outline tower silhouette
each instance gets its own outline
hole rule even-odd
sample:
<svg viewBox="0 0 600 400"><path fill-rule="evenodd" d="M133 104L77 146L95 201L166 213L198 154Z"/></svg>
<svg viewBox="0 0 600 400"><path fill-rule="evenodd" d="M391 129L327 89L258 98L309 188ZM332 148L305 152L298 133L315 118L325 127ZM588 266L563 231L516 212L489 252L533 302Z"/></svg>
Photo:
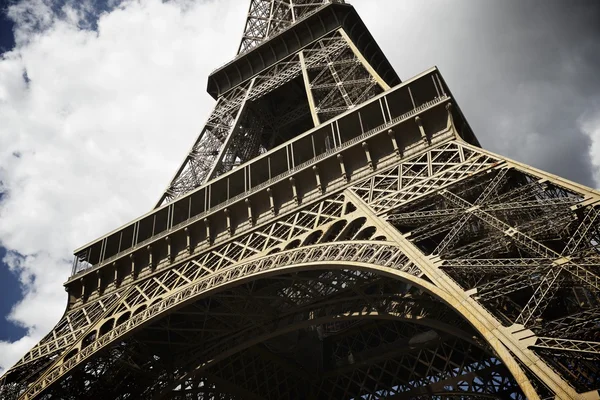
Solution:
<svg viewBox="0 0 600 400"><path fill-rule="evenodd" d="M252 0L237 57L209 75L208 91L217 102L204 128L162 196L152 211L75 251L73 274L66 283L68 306L57 326L1 378L0 396L7 399L155 398L192 399L409 399L432 398L599 399L600 321L599 192L482 149L436 67L402 83L351 4L333 0Z"/></svg>

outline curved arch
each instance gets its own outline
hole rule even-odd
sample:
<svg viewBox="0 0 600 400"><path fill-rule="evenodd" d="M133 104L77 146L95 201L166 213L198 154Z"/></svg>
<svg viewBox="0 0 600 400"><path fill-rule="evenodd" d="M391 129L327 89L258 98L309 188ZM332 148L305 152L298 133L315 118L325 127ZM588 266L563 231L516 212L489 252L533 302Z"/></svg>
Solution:
<svg viewBox="0 0 600 400"><path fill-rule="evenodd" d="M360 320L362 316L367 319L375 319L396 320L438 330L451 335L482 349L487 348L473 338L472 334L462 329L451 321L444 322L440 320L446 315L447 310L436 310L434 302L423 299L415 300L411 297L400 297L396 298L387 293L368 295L362 293L349 297L342 297L330 299L322 302L311 302L288 311L278 314L277 318L283 320L288 319L294 321L304 327L318 323L338 322L346 320ZM340 308L345 309L343 313L338 312Z"/></svg>
<svg viewBox="0 0 600 400"><path fill-rule="evenodd" d="M356 234L356 233L360 231L367 221L366 217L360 217L355 219L347 225L339 235L337 240L349 240L353 238Z"/></svg>
<svg viewBox="0 0 600 400"><path fill-rule="evenodd" d="M144 311L147 307L147 305L146 304L142 304L142 305L136 308L132 315L134 316ZM152 303L157 303L156 301Z"/></svg>
<svg viewBox="0 0 600 400"><path fill-rule="evenodd" d="M319 230L317 230L308 235L304 240L304 241L301 246L309 246L314 244L322 237L323 233L323 231Z"/></svg>
<svg viewBox="0 0 600 400"><path fill-rule="evenodd" d="M267 255L272 255L277 253L281 251L281 249L279 248L275 248L271 250L270 250Z"/></svg>
<svg viewBox="0 0 600 400"><path fill-rule="evenodd" d="M330 242L334 240L335 240L338 235L344 228L347 224L348 222L345 220L339 220L329 227L329 228L319 241L321 244Z"/></svg>
<svg viewBox="0 0 600 400"><path fill-rule="evenodd" d="M73 349L67 353L64 357L65 360L69 360L70 359L74 356L79 352L79 349L77 348L75 348Z"/></svg>
<svg viewBox="0 0 600 400"><path fill-rule="evenodd" d="M448 333L480 348L483 347L466 332L451 325L428 318L417 318L413 315L401 313L391 310L384 312L376 310L370 310L366 312L362 310L350 313L334 314L323 316L307 318L303 320L297 320L292 324L280 328L279 330L271 331L242 344L238 347L234 347L226 350L230 350L234 353L245 349L251 346L287 333L311 326L337 322L363 320L388 320L405 322L436 329L443 332ZM211 363L220 360L221 351L218 356L211 358Z"/></svg>
<svg viewBox="0 0 600 400"><path fill-rule="evenodd" d="M131 315L131 314L129 311L124 313L116 320L115 326L119 326L123 324L129 320Z"/></svg>
<svg viewBox="0 0 600 400"><path fill-rule="evenodd" d="M302 329L310 328L310 326L321 325L332 322L354 321L367 320L380 320L397 321L415 323L421 323L425 326L440 328L436 323L431 325L426 321L417 321L392 311L384 314L374 310L370 313L366 313L359 311L351 313L339 314L335 314L314 318L309 318L284 326L277 330L264 333L256 336L239 344L232 346L230 342L223 342L221 347L216 348L214 357L208 356L208 361L189 372L184 374L169 386L169 389L199 373L208 369L212 366L236 354L268 340ZM470 343L475 344L472 338L467 338L467 334L454 329L451 334L459 334L458 338L466 340Z"/></svg>
<svg viewBox="0 0 600 400"><path fill-rule="evenodd" d="M375 272L416 286L440 300L459 315L468 321L483 338L486 342L499 356L498 357L510 372L524 394L537 392L527 392L523 386L531 385L529 381L515 379L515 373L505 361L504 356L511 353L497 351L499 343L487 340L475 324L452 306L449 295L433 284L404 271L399 271L393 268L368 263L351 261L347 262L323 261L309 263L292 265L284 265L275 269L280 273L275 273L273 270L259 273L250 280L260 279L283 273L295 273L308 270L313 271L317 269L325 270L354 268L358 270ZM374 319L397 320L415 323L414 319L404 317L400 314L392 312L385 314L380 314L377 310L366 314L364 310L350 314L335 315L313 319L309 319L285 326L276 331L257 336L237 346L232 346L228 341L213 357L208 356L209 361L203 364L191 375L250 347L274 338L300 329L333 321ZM429 325L430 321L424 320L419 322L426 326L435 327L439 329L439 325ZM464 340L465 336L453 330L452 334ZM191 376L187 373L177 382L183 381ZM247 281L250 279L241 279L240 284ZM381 252L387 256L386 251Z"/></svg>
<svg viewBox="0 0 600 400"><path fill-rule="evenodd" d="M401 248L390 243L366 241L362 242L340 242L329 244L322 244L288 251L245 262L216 271L212 274L183 286L137 315L125 320L129 316L129 312L123 314L117 321L117 325L121 325L58 366L63 374L77 365L105 346L141 326L155 321L172 310L183 306L204 296L208 296L249 281L276 275L307 270L355 269L372 272L411 284L430 294L447 305L470 324L491 347L509 370L513 376L524 376L524 372L509 351L488 327L483 325L476 314L462 304L457 304L449 293L416 275L411 262L403 253ZM528 379L518 379L519 385L527 396L537 395Z"/></svg>
<svg viewBox="0 0 600 400"><path fill-rule="evenodd" d="M99 336L103 336L104 335L113 329L115 320L116 319L112 318L103 323L99 330Z"/></svg>
<svg viewBox="0 0 600 400"><path fill-rule="evenodd" d="M356 240L368 240L372 238L375 234L377 230L375 227L370 226L358 232L354 238Z"/></svg>
<svg viewBox="0 0 600 400"><path fill-rule="evenodd" d="M81 348L83 348L87 347L95 341L97 337L97 331L95 330L86 335L82 340L81 344Z"/></svg>
<svg viewBox="0 0 600 400"><path fill-rule="evenodd" d="M284 251L295 249L299 247L301 243L302 242L298 239L296 239L286 245L284 249Z"/></svg>
<svg viewBox="0 0 600 400"><path fill-rule="evenodd" d="M153 305L158 304L161 300L162 302L162 297L157 297L159 298L154 299L150 305L152 306Z"/></svg>

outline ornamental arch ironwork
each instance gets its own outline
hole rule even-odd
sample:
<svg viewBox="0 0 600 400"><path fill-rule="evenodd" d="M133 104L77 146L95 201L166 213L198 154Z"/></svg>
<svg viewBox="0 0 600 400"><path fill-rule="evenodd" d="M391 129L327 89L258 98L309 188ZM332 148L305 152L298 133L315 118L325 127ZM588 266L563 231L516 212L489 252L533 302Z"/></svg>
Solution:
<svg viewBox="0 0 600 400"><path fill-rule="evenodd" d="M286 274L296 274L304 272L345 270L350 271L372 273L405 283L422 291L439 300L467 321L496 354L513 376L520 376L523 372L515 361L496 339L495 341L479 322L476 316L469 314L464 306L454 304L451 296L432 283L420 277L421 273L399 247L391 243L367 241L365 242L340 242L317 245L285 251L229 267L183 286L173 293L164 297L157 303L148 306L135 316L126 311L118 318L114 328L102 335L61 364L60 368L64 371L72 369L84 362L93 354L122 339L142 326L146 326L160 320L168 313L197 301L250 282L257 282ZM357 313L354 318L359 319L368 315ZM97 328L104 324L104 319ZM96 325L92 330L96 332ZM278 331L276 336L282 333Z"/></svg>

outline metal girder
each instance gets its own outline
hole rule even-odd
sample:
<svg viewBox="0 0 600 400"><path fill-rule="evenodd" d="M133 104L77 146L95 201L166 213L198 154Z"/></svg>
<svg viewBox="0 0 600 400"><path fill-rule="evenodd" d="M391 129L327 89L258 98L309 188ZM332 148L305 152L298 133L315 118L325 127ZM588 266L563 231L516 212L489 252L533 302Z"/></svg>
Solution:
<svg viewBox="0 0 600 400"><path fill-rule="evenodd" d="M320 376L316 376L304 369L297 361L282 354L275 353L262 346L251 347L217 363L205 370L205 374L217 376L237 387L242 387L265 398L305 398L312 395L321 398L347 398L351 393L356 396L355 389L364 394L378 394L383 397L404 391L408 387L418 387L423 379L411 379L410 374L418 373L419 368L411 368L410 365L421 360L422 367L431 370L432 377L440 373L439 382L477 381L495 370L506 376L499 362L490 357L483 361L475 359L479 351L451 337L436 336L437 340L406 346L409 338L422 331L406 326L387 322L364 324L334 337L330 337L322 343L331 349L336 365ZM365 368L379 376L378 383L365 382L363 377L357 379L356 375L362 375ZM350 358L347 352L348 346L359 348L362 345L363 351L354 352ZM397 380L395 387L385 384L388 376L395 376ZM502 393L501 385L496 385L494 389L488 387L488 392ZM444 374L446 367L453 368L452 379ZM362 382L361 386L352 383L350 388L344 382ZM460 362L457 354L469 355ZM516 384L512 381L512 391L519 392ZM456 387L458 393L467 388ZM480 390L488 385L481 382ZM509 387L511 381L504 377ZM396 337L395 341L390 341L390 337ZM397 348L390 353L390 347ZM382 387L386 394L381 392Z"/></svg>
<svg viewBox="0 0 600 400"><path fill-rule="evenodd" d="M241 191L219 198L194 215L203 225L173 220L179 202L165 207L168 228L160 233L163 246L153 250L145 235L126 263L107 265L126 253L120 248L80 277L79 293L73 293L67 311L56 328L0 380L0 397L13 399L54 398L245 398L302 399L451 397L597 399L600 358L598 311L600 304L600 257L598 253L598 192L486 151L468 143L477 143L462 117L450 104L451 98L439 74L430 72L361 106L364 102L390 89L348 35L344 29L324 31L290 50L287 46L268 63L264 60L274 37L302 19L322 9L334 0L252 0L238 59L209 83L221 94L201 134L158 204L164 204L209 182L208 188L224 173ZM251 159L281 144L285 154L268 160L268 177L253 186ZM236 61L248 61L248 71L238 70L239 80L218 88L220 79L230 79ZM358 111L344 114L289 143L291 137L358 106ZM277 179L271 178L271 161L279 163ZM242 176L231 170L244 163ZM136 263L145 257L146 266L136 269ZM315 139L326 149L318 155ZM211 191L204 191L204 201L210 203ZM98 251L106 251L107 236ZM102 280L108 270L115 278ZM259 216L252 207L263 207Z"/></svg>
<svg viewBox="0 0 600 400"><path fill-rule="evenodd" d="M586 198L598 195L587 188L578 188L563 181L550 179L534 170L509 162L510 168L498 166L504 175L502 179L495 174L481 172L456 179L453 183L439 186L436 191L427 191L406 201L400 207L388 202L388 209L377 209L380 200L376 197L378 181L372 178L367 186L356 186L356 193L392 224L398 226L406 239L419 245L420 250L435 257L444 246L443 237L451 244L450 237L460 238L456 249L446 253L439 265L464 287L470 295L502 320L509 318L512 323L533 327L540 322L561 314L561 302L570 302L570 308L596 304L598 293L598 277L592 270L598 263L581 258L560 256L562 252L567 253L580 239L571 239L574 232L575 211ZM579 238L592 231L594 222L593 211L584 212L577 234ZM403 173L387 175L385 170L378 175L397 177L395 181L380 180L388 188L402 187ZM598 328L595 323L581 323L582 329L573 328L572 332L587 332ZM586 303L576 302L571 291L584 290ZM427 174L420 187L425 188L436 176ZM592 345L581 345L591 352L596 348ZM556 328L554 335L566 335ZM485 200L476 205L478 197ZM570 376L566 369L563 376ZM573 245L566 246L569 239ZM503 299L500 303L493 299Z"/></svg>
<svg viewBox="0 0 600 400"><path fill-rule="evenodd" d="M590 230L596 229L595 223L600 213L600 209L594 207L590 207L587 211L579 227L573 234L571 238L563 250L563 254L570 255L575 253L580 250L580 248L583 244L586 239L590 242L592 242L587 244L588 247L593 241L588 236Z"/></svg>
<svg viewBox="0 0 600 400"><path fill-rule="evenodd" d="M429 301L427 296L416 298L413 294L397 295L392 294L404 292L393 288L401 283L385 281L373 274L365 274L358 282L360 286L355 286L351 289L340 286L340 282L351 282L353 278L349 275L350 271L334 271L331 277L329 272L321 272L328 279L317 278L317 280L337 288L337 293L333 292L323 298L314 293L307 293L304 301L311 300L306 305L302 304L295 308L285 311L290 315L307 316L324 329L318 329L320 337L328 337L341 334L347 330L338 330L327 329L322 318L328 314L354 310L359 312L353 317L355 322L358 315L366 318L375 316L396 315L406 321L427 327L433 327L443 332L447 331L468 341L471 341L469 333L461 334L455 329L462 324L457 321L439 304ZM310 287L315 287L315 278L313 273L303 277L294 275L287 278L285 276L274 278L270 286L263 286L249 297L244 296L246 303L251 301L256 307L256 311L265 309L261 305L262 300L272 304L277 304L276 298L265 297L260 293L270 293L281 284L285 287L293 288L296 282L313 282ZM264 335L270 335L261 328L272 324L266 321L257 321L252 324L249 320L248 327ZM222 304L224 300L230 301L235 300L236 296L219 295L211 297L218 304ZM198 352L191 355L189 349L185 352L189 357L193 365L203 358ZM362 291L376 287L383 291L377 296L370 295L366 296ZM291 319L282 314L279 319L300 322L297 318ZM211 310L210 316L220 315L218 310ZM240 320L232 315L232 322L238 324ZM335 324L340 324L341 318L337 317L333 319ZM231 343L228 338L218 337L222 341ZM305 377L306 373L302 373L294 379ZM275 317L267 312L264 317ZM254 373L248 377L254 379L257 375ZM201 343L210 340L203 337ZM204 345L200 351L206 351L206 345ZM349 297L337 298L340 294ZM221 349L223 345L217 345L216 349ZM239 365L237 369L243 369L244 365ZM279 295L288 297L287 292ZM446 324L433 321L447 321ZM472 342L476 346L482 346L476 342ZM224 361L227 366L232 361ZM284 398L284 394L280 393L280 398ZM281 357L271 356L270 359ZM323 332L330 332L326 336Z"/></svg>
<svg viewBox="0 0 600 400"><path fill-rule="evenodd" d="M560 336L568 338L574 335L581 335L586 333L586 331L592 331L599 328L600 314L600 308L596 307L595 308L589 309L554 320L549 321L542 326L535 329L542 336Z"/></svg>
<svg viewBox="0 0 600 400"><path fill-rule="evenodd" d="M262 72L256 77L224 94L218 101L204 128L156 206L170 202L241 164L250 160L273 146L273 140L265 141L264 136L274 138L280 136L285 123L298 117L293 115L278 115L279 119L271 124L265 123L264 118L270 113L262 108L253 113L249 110L272 95L273 91L301 76L305 82L306 93L303 98L294 100L296 115L299 108L296 104L301 103L300 114L305 115L305 109L313 114L313 124L318 124L362 103L389 88L377 73L362 56L349 37L341 30L321 38L313 44ZM289 8L290 15L300 12L305 13L314 4L296 0L289 4L273 0L257 0L257 8L273 7L276 12L284 5ZM319 1L319 7L328 4L329 0ZM324 60L329 62L324 65L319 64Z"/></svg>
<svg viewBox="0 0 600 400"><path fill-rule="evenodd" d="M279 0L251 0L245 27L241 42L238 50L238 54L246 52L250 50L277 33L293 24L298 20L306 17L316 12L321 8L332 2L343 3L343 0L289 0L285 1Z"/></svg>
<svg viewBox="0 0 600 400"><path fill-rule="evenodd" d="M169 300L165 304L170 304L169 308L179 304L195 293L201 288L215 288L218 282L225 283L233 279L233 274L245 273L246 269L224 268L233 262L233 259L223 266L222 261L228 257L215 250L214 255L206 254L201 260L209 266L215 265L216 269L209 269L216 275L220 269L225 275L220 276L207 274L204 270L196 268L196 263L191 262L181 266L175 275L174 270L166 271L159 279L162 284L153 279L140 282L128 291L128 295L123 297L110 316L106 316L101 320L95 323L93 328L87 330L80 343L76 343L71 347L80 350L63 364L54 362L61 374L50 374L45 378L46 382L54 380L61 376L66 370L72 368L83 360L102 348L111 341L130 331L139 324L143 324L151 319L149 312L161 314L164 310L162 301L158 304L151 305L159 298L168 295ZM91 334L88 332L96 332L109 320L117 320L124 315L128 315L128 319L105 334L88 346L84 348L83 340ZM383 251L373 254L366 247L362 253L358 248L341 248L344 257L356 256L358 251L368 259L379 254L387 255L390 251ZM314 253L307 254L306 257L326 257L330 255L329 251L324 254L317 248ZM282 252L282 257L278 253L275 257L281 257L286 260L292 259L292 255ZM274 231L287 236L291 228L284 225L287 229ZM263 262L259 268L267 268L272 264ZM180 275L187 276L186 280L177 279ZM388 261L398 260L396 256ZM271 232L276 224L270 227ZM231 244L225 247L230 250ZM168 291L174 291L171 295ZM200 278L205 275L205 279ZM202 282L201 286L196 286Z"/></svg>
<svg viewBox="0 0 600 400"><path fill-rule="evenodd" d="M579 340L542 337L541 337L538 337L535 343L532 347L571 352L586 353L600 360L600 342L583 341Z"/></svg>
<svg viewBox="0 0 600 400"><path fill-rule="evenodd" d="M421 328L414 327L406 324L391 324L388 322L379 323L377 320L372 323L354 325L349 329L328 337L321 340L325 343L330 343L336 346L332 349L333 365L320 375L326 380L322 381L322 385L326 388L331 386L328 380L334 379L341 374L348 372L352 369L351 365L356 364L363 364L371 362L384 361L397 355L418 351L421 345L427 346L427 342L415 343L407 339L430 331L425 331ZM403 340L401 345L406 346L409 341L411 344L403 349L394 350L393 354L389 353L390 344L393 347L400 344L399 340L389 344L390 338L388 333L386 340L387 343L378 349L372 349L364 353L356 351L349 363L347 358L348 338L355 348L359 342L362 342L363 351L365 345L369 346L373 346L374 339L372 335L368 333L368 329L374 327L381 327L389 331L389 327L393 329L394 337L397 338L407 334L399 332L411 332L409 337ZM267 357L269 363L283 364L283 371L287 370L287 378L291 378L293 382L299 383L305 386L319 382L306 382L305 379L316 378L307 371L301 372L297 372L301 367L297 360L289 359L286 363L282 358L272 354ZM214 373L215 369L218 371L220 365L229 366L236 363L235 359L249 349L254 349L248 345L242 344L237 346L234 352L226 358L219 357L213 362L202 366L194 371L194 374L203 374L205 370ZM315 317L313 322L318 328L311 327L308 332L313 332L313 336L318 335L320 324L328 320ZM291 393L289 389L281 391L281 388L275 386L270 390L280 391L276 398L284 398ZM254 373L249 373L246 379L254 380L261 377ZM463 361L455 360L446 360L446 362L452 362L454 366L460 365ZM437 368L439 373L442 373L444 368L438 365L432 365L433 368ZM364 318L369 318L371 314L364 311ZM237 364L237 369L244 368L244 364ZM277 337L277 333L275 332L267 336L271 337ZM236 343L229 340L223 341L231 344ZM189 375L183 378L187 379L195 375ZM385 314L379 312L379 318ZM462 344L459 339L454 338L451 340L456 340ZM291 375L289 374L295 370L295 374ZM258 353L265 353L264 349ZM443 354L437 357L444 358ZM437 343L434 341L428 345ZM269 349L269 353L275 351ZM178 381L170 385L176 385ZM434 337L438 338L441 336L437 335ZM465 344L468 347L473 345ZM197 354L193 357L200 357ZM358 317L355 314L353 318ZM339 318L345 318L343 315ZM283 352L282 355L287 353Z"/></svg>
<svg viewBox="0 0 600 400"><path fill-rule="evenodd" d="M562 270L559 268L550 267L539 282L533 294L515 321L515 323L525 325L527 326L531 320L540 317L543 312L558 289L558 283Z"/></svg>
<svg viewBox="0 0 600 400"><path fill-rule="evenodd" d="M318 41L318 45L303 51L304 56L305 82L314 121L324 121L332 117L358 105L363 102L389 88L364 59L343 30L339 30L335 36ZM327 49L333 47L337 48L335 52L327 51Z"/></svg>
<svg viewBox="0 0 600 400"><path fill-rule="evenodd" d="M123 296L111 316L95 323L94 328L85 330L91 332L98 329L110 319L116 320L130 312L128 319L85 346L76 345L80 352L56 365L60 372L55 379L74 373L79 369L72 369L77 365L84 365L97 357L97 350L109 348L118 342L117 338L126 338L143 328L148 321L155 321L165 315L181 318L193 318L192 312L177 316L178 304L185 304L186 300L201 293L201 288L214 290L228 282L237 281L244 275L268 270L279 265L292 265L310 262L347 262L358 257L361 261L392 268L400 268L418 279L423 274L422 269L414 267L423 263L405 255L406 247L400 246L401 250L383 250L389 245L378 242L365 242L361 245L337 243L335 237L327 239L330 244L299 248L267 256L260 256L275 248L282 249L296 237L308 237L314 230L321 230L326 237L328 228L341 219L353 220L365 215L368 221L367 225L371 224L386 237L387 242L400 239L383 228L385 224L375 212L364 214L365 208L359 205L356 215L344 216L344 204L349 201L356 206L358 202L346 195L333 198L325 208L320 204L306 208L299 216L295 215L250 234L247 238L216 247L213 251L208 253L188 264L183 264L137 284L136 289ZM531 250L539 247L525 246L520 243L511 252L516 251L511 257L478 259L467 258L442 260L440 272L446 270L452 276L458 270L463 274L480 274L483 281L476 286L479 295L483 296L487 287L503 289L503 296L509 296L519 291L511 290L509 285L497 283L506 281L524 289L533 288L529 303L510 298L520 307L514 317L528 326L541 315L544 319L559 292L564 297L563 281L572 285L578 282L587 282L594 278L592 274L583 280L577 280L572 273L560 275L566 280L559 280L554 272L558 269L569 268L580 260L576 258L558 264L559 268L552 267L552 263L562 258L559 253L551 249L540 252ZM451 162L442 164L422 179L402 184L404 193L413 193L409 201L401 203L401 209L394 200L387 209L381 209L382 214L390 212L390 223L401 223L402 218L393 218L394 213L411 215L410 223L418 228L420 220L433 223L437 215L442 222L448 215L468 208L483 213L491 213L490 208L503 209L501 199L510 204L509 210L517 210L511 190L503 187L478 207L453 194L455 185L472 178L473 174L454 174L455 179L444 179L443 187L432 190L430 181L439 180L439 174L448 177L447 170L473 170L469 168L459 167ZM197 321L202 324L210 322L216 328L187 330L184 326L178 326L166 319L152 328L156 332L165 332L171 334L171 341L155 342L156 347L168 343L185 349L185 342L198 335L206 340L212 337L216 339L235 329L241 322L257 327L249 329L260 329L262 322L253 315L269 309L268 304L277 304L277 299L271 295L255 293L252 301L256 308L247 308L246 291L239 291L235 296L236 300L218 312L208 313L199 308L195 311L204 318ZM541 224L534 219L545 214L553 215L554 208L571 210L574 197L564 198L530 200L521 192L519 201L525 208L539 210L533 216L524 211L500 216L489 215L485 217L490 230L482 232L484 236L502 228L502 237L513 239L514 235L505 235L507 223L500 219L523 215L531 220L517 227L529 233ZM298 280L294 278L289 282L296 282L293 291L282 292L289 301L309 301L325 297L327 292L314 291L323 284L316 280ZM396 166L394 172L379 171L365 181L370 185L380 183L386 187L399 187L399 179L406 179L406 175L400 175ZM405 210L404 207L427 203L426 195L448 200L445 204L453 211L427 212ZM596 350L592 342L573 337L568 339L581 342L571 342L571 352L590 354L582 359L587 360ZM362 189L367 187L359 184L355 192L370 196L372 204L381 204L381 196L389 199L390 192ZM567 342L559 342L537 341L541 345L530 347L544 352L553 351L566 351ZM381 311L381 308L375 307L371 296L362 291L357 291L357 304L371 304L370 309ZM480 189L467 191L456 190L456 192L476 199L487 186L481 183ZM442 146L450 161L453 153L460 154L460 144L452 148L447 144ZM219 344L216 340L211 347L216 354L232 343L226 340ZM479 156L467 152L463 162L479 162ZM351 282L353 274L335 278L335 282ZM559 337L543 336L563 340L559 335L568 335L558 329L548 330ZM526 235L528 241L546 240L537 234ZM346 234L344 228L335 228L335 234L341 237ZM232 302L229 298L215 296L213 301ZM521 247L531 253L516 257ZM487 276L504 279L486 283ZM548 202L552 207L538 207L533 205ZM582 323L586 330L594 329L594 325ZM585 284L585 290L595 290L593 285ZM396 183L389 182L390 176L396 176ZM423 157L419 156L413 159L418 162ZM448 188L440 195L439 189ZM362 317L368 316L363 309ZM380 173L383 179L375 178ZM490 302L486 301L486 307L490 307ZM589 314L582 314L583 320ZM409 164L401 168L411 168ZM420 219L420 214L428 217ZM258 256L257 261L249 261ZM543 283L546 275L548 283ZM532 269L540 272L533 274ZM331 279L327 285L333 284ZM558 287L558 291L550 290Z"/></svg>
<svg viewBox="0 0 600 400"><path fill-rule="evenodd" d="M49 333L14 365L11 370L18 369L30 363L45 359L49 360L62 352L69 347L74 339L81 336L88 327L95 321L96 321L114 305L122 293L122 291L116 291L99 298L80 307L74 307L68 310L51 332Z"/></svg>

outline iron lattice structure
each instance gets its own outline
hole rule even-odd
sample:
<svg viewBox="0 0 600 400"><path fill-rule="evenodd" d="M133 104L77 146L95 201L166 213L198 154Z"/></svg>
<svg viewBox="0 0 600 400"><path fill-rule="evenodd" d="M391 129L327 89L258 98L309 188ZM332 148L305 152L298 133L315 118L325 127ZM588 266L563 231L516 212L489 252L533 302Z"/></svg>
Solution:
<svg viewBox="0 0 600 400"><path fill-rule="evenodd" d="M600 258L598 254L599 192L481 149L436 67L401 83L352 6L338 2L253 0L238 57L210 75L208 88L218 101L203 131L154 211L75 251L74 272L65 285L69 295L67 310L55 328L2 377L0 393L6 399L152 398L193 399L490 399L597 399L599 387Z"/></svg>

